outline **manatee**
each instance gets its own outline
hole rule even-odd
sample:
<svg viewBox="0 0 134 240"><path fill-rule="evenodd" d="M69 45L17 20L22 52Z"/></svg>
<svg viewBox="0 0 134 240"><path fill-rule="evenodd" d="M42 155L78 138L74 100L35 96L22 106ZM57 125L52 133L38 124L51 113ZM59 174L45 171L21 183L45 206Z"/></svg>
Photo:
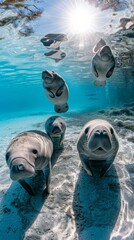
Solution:
<svg viewBox="0 0 134 240"><path fill-rule="evenodd" d="M53 116L49 118L48 118L45 124L45 128L46 132L51 139L53 143L54 149L54 150L57 149L55 150L59 149L58 150L63 148L63 142L65 134L66 128L66 124L62 117L57 116Z"/></svg>
<svg viewBox="0 0 134 240"><path fill-rule="evenodd" d="M68 111L68 104L67 102L69 94L67 85L64 79L57 73L53 71L47 70L46 70L42 72L43 86L45 90L46 94L48 98L55 106L54 108L57 113L60 113Z"/></svg>
<svg viewBox="0 0 134 240"><path fill-rule="evenodd" d="M111 166L116 156L119 146L118 138L116 133L112 125L108 122L104 120L100 119L94 119L96 120L89 121L83 128L79 136L77 144L77 148L83 167L90 176L98 176L103 177Z"/></svg>
<svg viewBox="0 0 134 240"><path fill-rule="evenodd" d="M51 166L51 157L53 153L53 144L51 140L47 134L41 131L32 130L30 131L22 132L14 138L11 141L6 151L6 161L8 166L10 170L10 178L14 181L19 181L20 184L24 187L27 192L32 195L34 194L30 185L24 180L37 174L39 170L43 171L47 170L46 187L46 192L49 193L50 191Z"/></svg>
<svg viewBox="0 0 134 240"><path fill-rule="evenodd" d="M60 45L62 42L67 40L67 38L65 34L48 34L46 35L40 40L46 48L51 49L59 49L60 47Z"/></svg>
<svg viewBox="0 0 134 240"><path fill-rule="evenodd" d="M109 46L106 45L104 40L102 39L101 39L94 48L94 51L96 51L96 53L93 58L92 61L92 72L95 78L94 84L97 86L104 86L106 84L106 80L111 77L112 74L114 70L115 66L115 59Z"/></svg>

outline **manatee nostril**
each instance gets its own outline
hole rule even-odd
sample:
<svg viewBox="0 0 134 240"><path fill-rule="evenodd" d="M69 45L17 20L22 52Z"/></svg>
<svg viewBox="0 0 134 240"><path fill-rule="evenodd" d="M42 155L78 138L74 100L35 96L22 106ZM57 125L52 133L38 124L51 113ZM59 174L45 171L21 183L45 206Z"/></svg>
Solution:
<svg viewBox="0 0 134 240"><path fill-rule="evenodd" d="M103 130L102 133L103 135L107 135L107 131L105 130Z"/></svg>
<svg viewBox="0 0 134 240"><path fill-rule="evenodd" d="M20 165L15 165L12 167L12 171L15 173L20 172L18 171L23 171L25 169L23 164L18 164Z"/></svg>
<svg viewBox="0 0 134 240"><path fill-rule="evenodd" d="M100 130L96 130L95 135L100 135L101 131L100 133Z"/></svg>
<svg viewBox="0 0 134 240"><path fill-rule="evenodd" d="M19 172L20 171L23 171L25 169L23 164L19 164L18 167Z"/></svg>

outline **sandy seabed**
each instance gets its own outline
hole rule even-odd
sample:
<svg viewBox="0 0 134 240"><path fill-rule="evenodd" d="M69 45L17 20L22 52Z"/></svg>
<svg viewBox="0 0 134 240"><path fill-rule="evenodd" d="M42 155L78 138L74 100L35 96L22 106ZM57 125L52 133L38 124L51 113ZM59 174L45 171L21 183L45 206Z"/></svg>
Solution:
<svg viewBox="0 0 134 240"><path fill-rule="evenodd" d="M20 132L25 130L36 129L44 131L44 122L50 116L32 116L5 121L0 123L0 215L0 239L9 240L20 239L29 240L73 240L77 239L82 240L110 240L134 240L134 108L123 110L124 109L97 112L93 114L89 113L75 114L69 114L64 118L67 124L67 129L64 142L64 150L58 154L52 171L51 188L51 194L47 197L42 194L42 188L45 183L45 179L43 175L28 179L35 192L35 196L31 196L16 182L11 181L9 175L9 170L5 161L5 151L11 139ZM114 126L118 134L119 138L120 148L114 163L104 178L95 178L88 176L86 172L82 169L78 154L76 147L76 143L81 129L86 122L95 118L101 118L109 120Z"/></svg>

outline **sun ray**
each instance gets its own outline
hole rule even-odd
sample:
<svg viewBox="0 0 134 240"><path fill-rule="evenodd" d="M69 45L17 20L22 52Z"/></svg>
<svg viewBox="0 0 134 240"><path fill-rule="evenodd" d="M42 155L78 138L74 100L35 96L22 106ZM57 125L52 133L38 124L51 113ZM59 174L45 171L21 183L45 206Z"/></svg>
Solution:
<svg viewBox="0 0 134 240"><path fill-rule="evenodd" d="M95 28L97 23L98 9L90 5L89 4L89 3L83 0L78 0L80 1L71 1L71 5L70 3L68 7L67 6L64 12L64 17L63 23L68 33L79 34L85 34L89 32L95 31Z"/></svg>

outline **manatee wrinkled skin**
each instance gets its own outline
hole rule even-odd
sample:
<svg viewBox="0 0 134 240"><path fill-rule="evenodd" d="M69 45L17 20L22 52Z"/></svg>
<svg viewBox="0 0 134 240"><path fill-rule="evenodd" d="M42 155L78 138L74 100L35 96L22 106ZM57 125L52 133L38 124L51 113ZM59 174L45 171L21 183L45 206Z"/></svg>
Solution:
<svg viewBox="0 0 134 240"><path fill-rule="evenodd" d="M25 182L25 178L27 178L35 175L38 171L42 170L43 171L44 171L46 167L48 171L46 182L46 190L49 194L50 190L50 186L51 168L51 157L53 153L53 144L49 136L43 132L34 130L35 131L29 131L23 132L21 133L11 140L11 142L8 147L6 151L6 161L8 166L10 170L10 176L12 180L16 180L19 181L22 186L32 195L32 190L30 186Z"/></svg>
<svg viewBox="0 0 134 240"><path fill-rule="evenodd" d="M83 128L80 133L77 145L77 148L83 167L90 176L99 176L101 177L105 175L108 170L111 166L115 158L118 151L119 145L117 135L114 129L110 123L104 120L100 119L94 119L96 120L89 121Z"/></svg>

